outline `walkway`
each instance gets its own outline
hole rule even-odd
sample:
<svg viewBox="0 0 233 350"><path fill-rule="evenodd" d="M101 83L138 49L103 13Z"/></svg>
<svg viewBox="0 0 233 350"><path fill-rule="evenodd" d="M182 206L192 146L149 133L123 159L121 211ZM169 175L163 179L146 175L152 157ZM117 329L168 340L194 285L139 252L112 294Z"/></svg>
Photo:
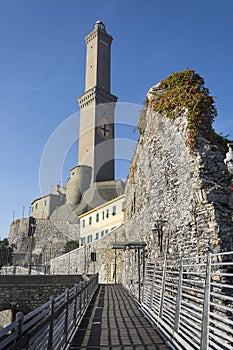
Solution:
<svg viewBox="0 0 233 350"><path fill-rule="evenodd" d="M89 349L93 350L122 349L131 349L140 350L144 349L153 350L168 350L169 348L148 321L146 320L138 309L136 302L118 285L100 285L97 292L92 301L82 322L78 331L75 336L71 345L70 349Z"/></svg>

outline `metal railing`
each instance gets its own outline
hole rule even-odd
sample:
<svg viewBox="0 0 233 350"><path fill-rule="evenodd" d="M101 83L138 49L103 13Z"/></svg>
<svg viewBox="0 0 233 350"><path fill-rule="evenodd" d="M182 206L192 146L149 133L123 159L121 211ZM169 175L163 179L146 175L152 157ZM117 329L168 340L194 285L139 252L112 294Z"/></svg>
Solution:
<svg viewBox="0 0 233 350"><path fill-rule="evenodd" d="M44 275L49 274L49 264L45 264L41 265L37 264L37 265L34 264L30 266L25 264L26 265L17 265L3 266L0 271L0 274L3 275L29 275L27 274L34 275Z"/></svg>
<svg viewBox="0 0 233 350"><path fill-rule="evenodd" d="M143 289L143 297L141 305L142 310L147 317L151 320L176 349L189 350L233 350L233 344L233 251L228 253L210 254L203 256L185 258L175 261L166 260L155 263L147 263L145 273Z"/></svg>
<svg viewBox="0 0 233 350"><path fill-rule="evenodd" d="M68 343L74 335L98 286L98 274L92 276L89 281L82 282L61 294L56 297L51 297L49 301L38 308L27 314L23 315L21 312L17 313L15 321L0 331L0 349L17 350L23 349L38 350L38 349L57 350L66 349Z"/></svg>

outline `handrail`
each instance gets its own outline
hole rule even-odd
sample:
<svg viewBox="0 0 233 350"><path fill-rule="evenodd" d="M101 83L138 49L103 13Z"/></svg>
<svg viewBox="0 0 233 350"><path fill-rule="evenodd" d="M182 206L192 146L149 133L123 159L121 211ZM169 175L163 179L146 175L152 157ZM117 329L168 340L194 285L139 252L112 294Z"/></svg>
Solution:
<svg viewBox="0 0 233 350"><path fill-rule="evenodd" d="M178 261L167 260L165 261L147 262L143 287L143 299L140 305L143 313L157 328L175 349L184 350L228 350L233 349L233 322L232 318L233 312L233 252L225 252L214 254L209 253L206 255L193 257L183 258ZM134 290L133 285L130 289L131 295ZM135 298L139 294L136 289ZM125 276L128 281L130 276Z"/></svg>
<svg viewBox="0 0 233 350"><path fill-rule="evenodd" d="M40 349L45 348L48 350L65 349L69 340L71 339L74 333L78 328L82 319L91 300L98 287L98 274L91 276L89 281L80 282L56 297L51 297L49 301L26 315L21 312L17 313L15 321L0 331L0 348L1 350Z"/></svg>

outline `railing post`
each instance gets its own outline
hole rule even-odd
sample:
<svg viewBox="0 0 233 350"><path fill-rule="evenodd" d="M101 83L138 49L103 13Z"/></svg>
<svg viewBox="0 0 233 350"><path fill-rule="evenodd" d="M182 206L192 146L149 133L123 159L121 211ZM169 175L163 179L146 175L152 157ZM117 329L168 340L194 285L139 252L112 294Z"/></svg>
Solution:
<svg viewBox="0 0 233 350"><path fill-rule="evenodd" d="M17 335L17 339L20 339L22 337L22 333L23 317L24 316L23 312L17 312L16 314L16 318L15 318L18 324L17 325L17 331L16 329Z"/></svg>
<svg viewBox="0 0 233 350"><path fill-rule="evenodd" d="M78 286L76 283L74 286L74 311L73 315L74 323L76 323L77 317L77 300L78 290Z"/></svg>
<svg viewBox="0 0 233 350"><path fill-rule="evenodd" d="M142 297L142 303L144 303L145 291L145 285L146 273L146 269L145 254L145 248L144 246L142 252L143 268L143 282Z"/></svg>
<svg viewBox="0 0 233 350"><path fill-rule="evenodd" d="M86 288L86 282L84 282L83 285L83 308L85 308L86 302L86 291L87 293Z"/></svg>
<svg viewBox="0 0 233 350"><path fill-rule="evenodd" d="M203 309L202 319L201 340L200 350L208 350L209 346L208 347L209 329L209 317L210 297L210 290L211 270L211 254L209 251L207 255L206 274L204 290Z"/></svg>
<svg viewBox="0 0 233 350"><path fill-rule="evenodd" d="M68 335L68 321L69 305L69 290L67 287L66 291L65 304L66 302L65 315L64 326L65 340L67 343Z"/></svg>
<svg viewBox="0 0 233 350"><path fill-rule="evenodd" d="M79 312L81 316L82 313L82 286L83 282L80 282L79 287Z"/></svg>
<svg viewBox="0 0 233 350"><path fill-rule="evenodd" d="M176 305L175 313L174 328L174 332L179 332L180 318L181 301L182 293L183 275L183 257L181 257L180 264L179 274L179 278L177 288Z"/></svg>
<svg viewBox="0 0 233 350"><path fill-rule="evenodd" d="M163 305L164 301L165 287L166 277L167 261L165 256L164 265L162 280L162 283L160 299L159 316L161 319L163 316Z"/></svg>
<svg viewBox="0 0 233 350"><path fill-rule="evenodd" d="M138 255L137 253L138 257L137 256L138 260L138 298L140 304L141 302L141 278L140 274L141 276L141 272L140 263L141 265L140 256L140 250L138 247L137 251ZM136 254L136 249L135 252Z"/></svg>
<svg viewBox="0 0 233 350"><path fill-rule="evenodd" d="M150 309L152 309L153 303L153 301L154 287L156 272L156 263L154 263L153 275L152 280L151 294L150 297Z"/></svg>
<svg viewBox="0 0 233 350"><path fill-rule="evenodd" d="M47 350L52 350L53 348L53 329L54 313L54 309L55 297L53 296L51 297L50 298L50 326L49 330L48 343Z"/></svg>

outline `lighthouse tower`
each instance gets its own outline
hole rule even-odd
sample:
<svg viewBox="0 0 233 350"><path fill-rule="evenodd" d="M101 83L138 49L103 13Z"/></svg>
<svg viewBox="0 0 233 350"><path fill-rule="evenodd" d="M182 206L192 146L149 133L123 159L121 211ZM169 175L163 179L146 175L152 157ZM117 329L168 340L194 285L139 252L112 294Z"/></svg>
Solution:
<svg viewBox="0 0 233 350"><path fill-rule="evenodd" d="M110 89L110 72L112 36L107 33L104 24L100 21L96 21L94 28L86 37L86 65L85 88L85 92L78 100L80 108L80 132L79 139L78 162L78 166L89 166L92 172L92 183L114 180L114 110L117 97L111 94Z"/></svg>

